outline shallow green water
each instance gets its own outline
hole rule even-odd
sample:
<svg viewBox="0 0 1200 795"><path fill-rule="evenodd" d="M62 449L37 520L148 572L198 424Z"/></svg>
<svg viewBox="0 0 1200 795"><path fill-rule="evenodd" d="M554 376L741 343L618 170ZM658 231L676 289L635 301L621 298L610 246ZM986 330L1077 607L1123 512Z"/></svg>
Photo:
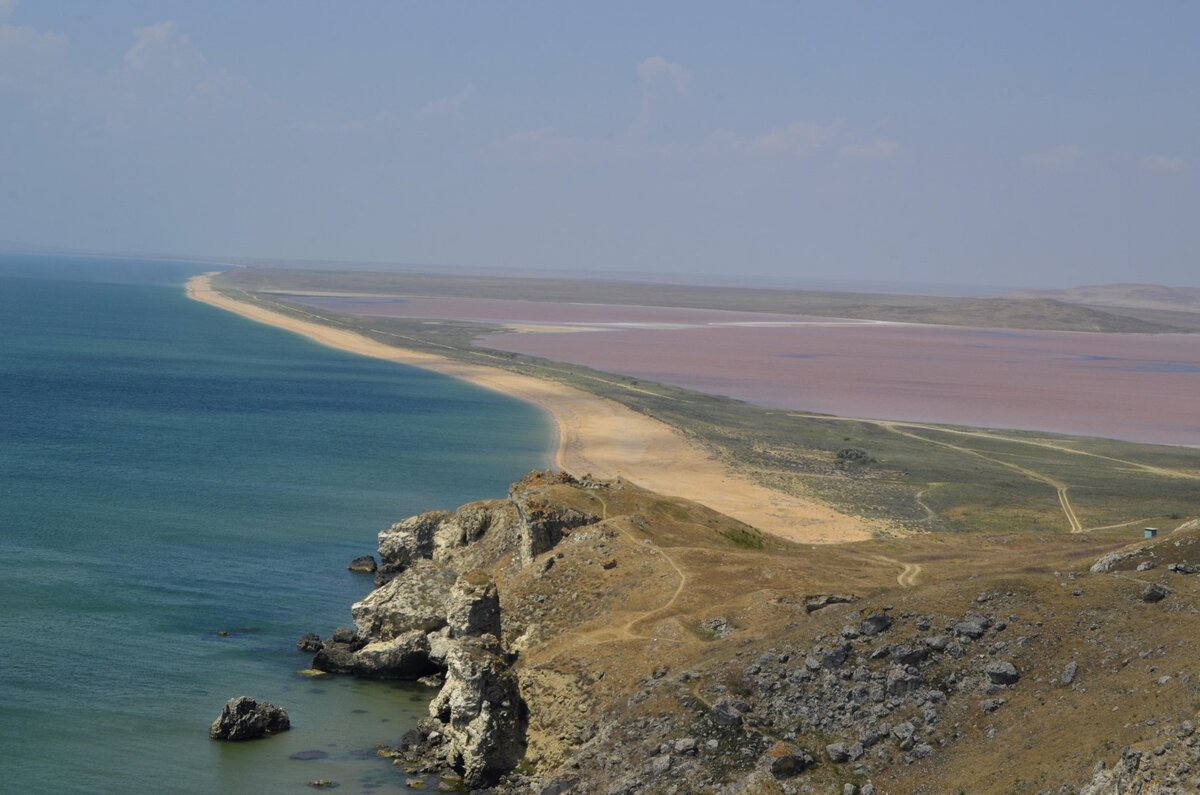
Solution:
<svg viewBox="0 0 1200 795"><path fill-rule="evenodd" d="M0 789L7 792L311 792L306 783L317 778L338 780L340 793L404 788L404 775L373 753L375 743L395 741L425 709L430 693L421 687L299 677L309 658L293 648L298 635L349 623L349 604L370 589L370 579L344 571L350 558L373 551L375 531L403 516L502 493L510 481L545 462L549 430L539 412L529 406L435 374L337 352L185 299L181 284L196 265L0 257L0 635ZM234 745L209 741L206 728L226 699L240 693L268 699L289 709L293 731L258 742ZM301 762L288 756L315 749L329 757Z"/></svg>

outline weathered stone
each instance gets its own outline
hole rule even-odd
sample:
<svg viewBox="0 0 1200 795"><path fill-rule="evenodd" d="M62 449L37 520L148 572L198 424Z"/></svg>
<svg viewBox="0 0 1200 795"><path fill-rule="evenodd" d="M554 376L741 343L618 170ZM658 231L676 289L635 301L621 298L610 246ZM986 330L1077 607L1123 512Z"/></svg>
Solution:
<svg viewBox="0 0 1200 795"><path fill-rule="evenodd" d="M447 624L446 615L451 586L454 576L454 571L428 561L419 561L397 577L352 606L351 613L360 636L374 641L387 640L415 630L433 632Z"/></svg>
<svg viewBox="0 0 1200 795"><path fill-rule="evenodd" d="M499 595L493 578L484 571L474 570L460 575L450 590L446 609L446 621L450 631L450 637L477 636L490 633L499 639L501 632L501 625Z"/></svg>
<svg viewBox="0 0 1200 795"><path fill-rule="evenodd" d="M347 645L354 644L358 639L357 632L353 629L345 627L337 627L332 634L332 640L334 643L347 644Z"/></svg>
<svg viewBox="0 0 1200 795"><path fill-rule="evenodd" d="M556 546L567 532L575 528L597 522L601 518L594 514L582 512L569 506L555 505L536 492L517 492L510 492L510 498L517 512L519 521L519 548L522 562L527 565L539 555Z"/></svg>
<svg viewBox="0 0 1200 795"><path fill-rule="evenodd" d="M790 743L784 742L777 742L768 749L764 756L769 772L777 778L785 778L797 775L813 764L813 760L810 755Z"/></svg>
<svg viewBox="0 0 1200 795"><path fill-rule="evenodd" d="M859 630L863 635L872 636L879 634L889 629L892 624L892 620L890 616L882 613L872 613L862 620L859 625Z"/></svg>
<svg viewBox="0 0 1200 795"><path fill-rule="evenodd" d="M374 556L370 555L366 555L358 557L351 561L348 567L348 571L359 573L375 573L378 567Z"/></svg>
<svg viewBox="0 0 1200 795"><path fill-rule="evenodd" d="M954 630L958 635L972 639L977 639L983 636L991 623L986 617L976 614L972 614L965 617L964 620L955 625Z"/></svg>
<svg viewBox="0 0 1200 795"><path fill-rule="evenodd" d="M676 753L689 754L695 753L697 746L696 739L689 737L687 738L682 738L676 741L673 746Z"/></svg>
<svg viewBox="0 0 1200 795"><path fill-rule="evenodd" d="M321 649L323 644L319 636L314 633L307 633L298 640L296 645L299 650L308 653L315 653Z"/></svg>
<svg viewBox="0 0 1200 795"><path fill-rule="evenodd" d="M1069 661L1064 668L1060 678L1062 685L1069 686L1073 683L1076 677L1078 669L1078 664L1074 661Z"/></svg>
<svg viewBox="0 0 1200 795"><path fill-rule="evenodd" d="M1089 569L1090 573L1105 573L1111 571L1120 563L1141 554L1141 550L1128 550L1109 553L1098 559Z"/></svg>
<svg viewBox="0 0 1200 795"><path fill-rule="evenodd" d="M851 603L857 600L857 597L851 594L823 594L806 596L804 604L807 613L811 613L833 604L847 603Z"/></svg>
<svg viewBox="0 0 1200 795"><path fill-rule="evenodd" d="M1019 679L1020 675L1016 667L1010 661L994 661L985 666L985 673L989 679L994 684L1008 686L1016 683Z"/></svg>
<svg viewBox="0 0 1200 795"><path fill-rule="evenodd" d="M820 666L828 670L834 670L840 667L847 659L851 648L849 645L843 644L823 651L820 657Z"/></svg>
<svg viewBox="0 0 1200 795"><path fill-rule="evenodd" d="M948 635L935 635L922 638L923 642L931 649L937 651L945 651L951 641Z"/></svg>
<svg viewBox="0 0 1200 795"><path fill-rule="evenodd" d="M719 724L732 726L741 724L743 714L748 713L751 709L749 704L740 700L726 698L718 701L714 704L711 713L713 721Z"/></svg>
<svg viewBox="0 0 1200 795"><path fill-rule="evenodd" d="M426 635L418 629L388 640L369 643L352 654L348 672L365 678L382 679L416 680L436 672L439 668L430 658L429 644Z"/></svg>
<svg viewBox="0 0 1200 795"><path fill-rule="evenodd" d="M380 532L378 536L378 546L381 564L405 567L420 559L432 559L434 544L434 536L440 525L453 516L443 510L421 514L405 519Z"/></svg>
<svg viewBox="0 0 1200 795"><path fill-rule="evenodd" d="M907 646L897 646L892 649L892 659L897 663L903 665L917 665L925 660L928 656L928 648L922 647L911 648Z"/></svg>
<svg viewBox="0 0 1200 795"><path fill-rule="evenodd" d="M907 721L899 724L892 729L892 733L899 743L901 750L910 750L915 743L914 736L915 732L915 728L912 723Z"/></svg>
<svg viewBox="0 0 1200 795"><path fill-rule="evenodd" d="M920 677L911 673L909 669L903 666L893 666L888 669L886 676L886 690L888 694L895 696L905 696L919 689L922 683Z"/></svg>
<svg viewBox="0 0 1200 795"><path fill-rule="evenodd" d="M844 743L839 742L830 744L825 747L826 754L830 761L837 764L843 763L849 761L850 756L847 747Z"/></svg>
<svg viewBox="0 0 1200 795"><path fill-rule="evenodd" d="M440 521L434 529L432 558L438 561L446 560L457 549L476 541L493 528L498 529L507 524L505 509L490 501L483 501L464 504L450 516Z"/></svg>
<svg viewBox="0 0 1200 795"><path fill-rule="evenodd" d="M430 705L430 715L440 721L444 738L442 748L446 758L453 767L461 769L465 786L475 788L490 785L501 775L512 769L524 754L526 726L525 707L520 695L517 678L493 638L466 637L455 640L446 656L446 684Z"/></svg>
<svg viewBox="0 0 1200 795"><path fill-rule="evenodd" d="M1143 590L1141 594L1142 601L1149 603L1156 603L1166 598L1170 594L1170 590L1163 586L1158 584L1152 584Z"/></svg>
<svg viewBox="0 0 1200 795"><path fill-rule="evenodd" d="M268 702L259 702L247 696L241 696L229 700L223 707L218 717L209 728L210 737L217 740L240 741L260 738L266 735L284 731L290 728L290 722L286 711Z"/></svg>

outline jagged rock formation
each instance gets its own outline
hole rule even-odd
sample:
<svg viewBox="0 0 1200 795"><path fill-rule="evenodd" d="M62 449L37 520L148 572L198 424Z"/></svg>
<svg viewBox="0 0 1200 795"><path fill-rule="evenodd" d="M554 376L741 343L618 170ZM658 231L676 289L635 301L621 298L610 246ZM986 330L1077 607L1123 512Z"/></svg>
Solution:
<svg viewBox="0 0 1200 795"><path fill-rule="evenodd" d="M255 739L290 729L290 722L287 712L283 709L267 702L259 702L247 696L231 698L223 707L220 713L209 728L209 734L212 739L230 741L242 741Z"/></svg>
<svg viewBox="0 0 1200 795"><path fill-rule="evenodd" d="M946 790L1076 795L1096 759L1129 744L1135 750L1094 771L1087 795L1150 794L1197 786L1195 742L1181 713L1200 691L1190 667L1196 650L1184 628L1200 623L1194 588L1200 586L1200 534L1174 536L1109 559L1089 577L1086 570L1112 543L1081 559L1076 538L1051 562L1031 565L1030 547L1012 554L1019 568L993 572L990 559L937 581L896 589L895 561L860 550L821 550L772 542L701 506L655 495L623 482L599 483L538 472L513 485L507 497L413 517L381 532L379 587L353 606L354 628L340 628L325 640L306 636L316 668L378 678L421 679L440 689L425 720L387 754L412 775L440 775L491 795L616 795L648 792L789 795L824 792L882 795L931 791L928 782L954 781ZM963 550L929 542L923 564ZM1060 743L1063 720L1073 720L1070 744Z"/></svg>
<svg viewBox="0 0 1200 795"><path fill-rule="evenodd" d="M519 568L553 547L574 528L598 521L597 516L553 503L540 488L576 482L566 474L534 473L511 487L508 500L471 502L452 512L428 512L404 520L379 533L377 589L352 607L355 630L339 629L325 641L305 636L300 647L317 649L312 668L373 678L415 680L433 674L444 675L444 683L418 736L409 738L409 745L420 745L422 757L458 771L467 787L484 786L515 766L525 751L526 709L512 665L514 658L502 645L501 599L494 577L486 570L505 560Z"/></svg>
<svg viewBox="0 0 1200 795"><path fill-rule="evenodd" d="M512 770L524 755L525 709L511 662L493 635L466 637L448 647L446 683L430 706L431 721L425 725L428 730L426 737L436 732L444 738L438 754L448 765L460 771L467 786L479 786L494 780L498 773Z"/></svg>

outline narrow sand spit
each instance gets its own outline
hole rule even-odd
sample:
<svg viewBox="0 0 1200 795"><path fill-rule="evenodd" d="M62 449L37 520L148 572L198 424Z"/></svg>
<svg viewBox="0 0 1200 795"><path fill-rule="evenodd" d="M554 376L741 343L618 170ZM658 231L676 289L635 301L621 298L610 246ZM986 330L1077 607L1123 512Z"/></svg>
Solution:
<svg viewBox="0 0 1200 795"><path fill-rule="evenodd" d="M878 527L815 502L800 499L757 485L736 473L666 425L609 400L558 383L481 365L469 364L376 341L359 334L286 315L217 293L211 286L212 273L194 277L186 284L188 297L265 324L286 329L329 347L440 372L536 405L553 417L557 435L555 465L570 472L604 478L621 477L647 489L695 501L776 536L806 543L839 543L869 539Z"/></svg>

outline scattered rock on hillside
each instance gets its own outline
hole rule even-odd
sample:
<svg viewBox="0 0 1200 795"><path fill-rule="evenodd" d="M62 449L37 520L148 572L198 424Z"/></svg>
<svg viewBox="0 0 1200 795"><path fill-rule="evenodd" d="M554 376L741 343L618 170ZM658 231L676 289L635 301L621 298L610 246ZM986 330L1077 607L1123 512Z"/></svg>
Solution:
<svg viewBox="0 0 1200 795"><path fill-rule="evenodd" d="M892 620L890 616L880 613L872 613L862 620L859 625L859 631L862 635L873 636L888 630L892 624Z"/></svg>
<svg viewBox="0 0 1200 795"><path fill-rule="evenodd" d="M806 612L810 613L815 612L833 604L851 603L857 600L857 597L851 594L824 594L820 595L812 595L805 597L804 605Z"/></svg>
<svg viewBox="0 0 1200 795"><path fill-rule="evenodd" d="M259 702L247 696L231 698L223 707L219 715L209 728L211 739L229 741L242 741L255 739L290 729L290 720L285 710L267 702Z"/></svg>
<svg viewBox="0 0 1200 795"><path fill-rule="evenodd" d="M985 668L985 672L990 681L994 684L1008 686L1016 683L1019 679L1020 675L1016 667L1010 661L997 661L988 664Z"/></svg>
<svg viewBox="0 0 1200 795"><path fill-rule="evenodd" d="M1155 603L1164 599L1171 592L1165 587L1158 584L1152 584L1143 590L1141 594L1142 601L1149 603Z"/></svg>

